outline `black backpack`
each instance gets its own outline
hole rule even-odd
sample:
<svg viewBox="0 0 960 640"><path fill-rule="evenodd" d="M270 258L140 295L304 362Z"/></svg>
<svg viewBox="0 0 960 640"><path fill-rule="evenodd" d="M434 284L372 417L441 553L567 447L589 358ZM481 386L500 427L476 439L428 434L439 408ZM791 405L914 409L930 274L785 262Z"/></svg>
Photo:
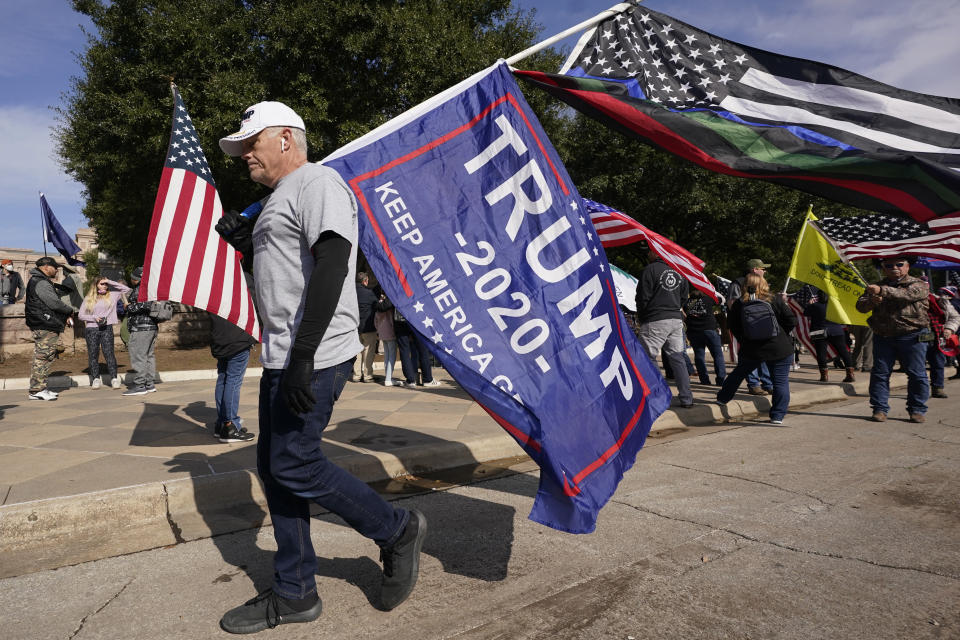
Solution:
<svg viewBox="0 0 960 640"><path fill-rule="evenodd" d="M773 308L771 304L763 300L754 299L742 302L741 316L742 322L742 330L744 339L754 341L766 340L776 337L780 332L780 327Z"/></svg>

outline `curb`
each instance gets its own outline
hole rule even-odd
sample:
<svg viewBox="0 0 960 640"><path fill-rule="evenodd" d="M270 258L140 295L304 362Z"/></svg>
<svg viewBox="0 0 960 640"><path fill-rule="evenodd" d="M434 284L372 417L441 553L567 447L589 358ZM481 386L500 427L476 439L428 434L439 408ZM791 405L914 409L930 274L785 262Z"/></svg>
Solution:
<svg viewBox="0 0 960 640"><path fill-rule="evenodd" d="M251 469L125 487L71 496L50 498L14 504L0 507L0 579L182 543L269 524L270 520L263 490L255 470ZM525 454L514 440L505 434L468 440L409 447L391 452L352 454L333 459L338 465L367 483L385 480L410 473L423 473ZM324 512L314 504L310 512L314 514Z"/></svg>
<svg viewBox="0 0 960 640"><path fill-rule="evenodd" d="M269 524L269 514L257 473L252 469L145 484L75 495L0 506L0 579L186 542ZM376 482L408 474L419 474L525 454L513 439L505 433L464 440L401 448L393 451L343 455L332 460L365 482ZM750 419L770 409L769 396L752 396L723 405L697 404L691 409L668 409L653 425L650 433ZM867 379L854 383L835 384L827 383L791 393L791 407L809 406L864 395L868 385ZM891 380L891 389L906 386L906 376L897 373ZM192 375L210 372L178 372ZM323 512L315 504L313 513Z"/></svg>
<svg viewBox="0 0 960 640"><path fill-rule="evenodd" d="M203 370L184 370L166 371L157 375L157 379L160 383L198 380L217 379L218 373L216 369L207 369ZM49 387L55 389L63 389L89 386L89 377L85 375L73 375L71 376L48 376L47 383ZM9 390L28 390L30 386L30 378L0 378L0 391ZM244 377L260 377L262 373L262 367L251 367L246 370ZM133 385L134 374L129 372L122 375L122 385ZM101 380L105 386L109 386L110 381L109 374L101 374ZM374 370L384 370L383 362L376 362L372 365Z"/></svg>

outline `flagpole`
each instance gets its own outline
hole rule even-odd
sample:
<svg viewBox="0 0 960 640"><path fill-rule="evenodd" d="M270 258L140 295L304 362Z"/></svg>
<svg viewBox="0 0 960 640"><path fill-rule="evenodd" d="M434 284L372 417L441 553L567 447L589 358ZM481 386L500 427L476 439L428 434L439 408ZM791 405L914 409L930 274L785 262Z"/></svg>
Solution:
<svg viewBox="0 0 960 640"><path fill-rule="evenodd" d="M41 217L42 239L44 253L44 257L47 257L47 237L46 218L43 210L42 201L43 195L42 191L38 191L39 196L40 200L41 210Z"/></svg>
<svg viewBox="0 0 960 640"><path fill-rule="evenodd" d="M636 6L635 2L621 2L614 6L587 20L580 23L529 48L506 59L505 62L510 65L530 56L569 36L591 27L608 18L628 10Z"/></svg>
<svg viewBox="0 0 960 640"><path fill-rule="evenodd" d="M809 203L807 212L804 219L802 228L795 247L791 261L791 268L796 261L800 246L802 245L803 238L808 226L809 218L812 213L812 204ZM790 270L788 268L788 275L784 285L783 294L786 294L790 280L789 273Z"/></svg>

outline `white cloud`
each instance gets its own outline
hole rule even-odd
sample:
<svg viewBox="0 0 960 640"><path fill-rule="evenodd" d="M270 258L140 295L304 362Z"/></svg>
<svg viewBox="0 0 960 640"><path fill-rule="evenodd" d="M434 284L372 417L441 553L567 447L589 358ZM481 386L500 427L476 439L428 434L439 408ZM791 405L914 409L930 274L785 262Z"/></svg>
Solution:
<svg viewBox="0 0 960 640"><path fill-rule="evenodd" d="M55 159L52 127L55 123L54 113L46 109L17 106L0 106L0 140L4 141L5 153L0 154L0 191L3 195L4 210L3 239L0 244L24 248L40 248L39 199L38 192L44 192L58 219L70 234L88 225L81 213L83 203L81 195L82 186L68 177L62 170Z"/></svg>

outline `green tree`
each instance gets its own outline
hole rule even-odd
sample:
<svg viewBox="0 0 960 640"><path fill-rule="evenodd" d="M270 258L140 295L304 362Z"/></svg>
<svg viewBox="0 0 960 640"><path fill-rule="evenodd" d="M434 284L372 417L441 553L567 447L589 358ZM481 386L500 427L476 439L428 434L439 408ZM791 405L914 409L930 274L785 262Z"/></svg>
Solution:
<svg viewBox="0 0 960 640"><path fill-rule="evenodd" d="M90 17L95 27L81 61L82 74L74 80L59 109L58 152L67 173L84 185L85 215L97 229L101 248L131 264L141 262L167 144L172 110L169 82L175 80L197 129L225 208L240 209L265 194L264 188L249 181L245 164L221 154L217 139L236 129L242 109L261 100L280 100L292 106L306 121L311 160L318 160L345 143L489 65L531 45L538 30L530 14L513 9L510 0L372 0L354 3L335 0L73 0L74 9ZM550 134L559 128L558 106L546 97L532 93L528 97ZM560 65L559 54L547 51L525 61L525 67L552 70Z"/></svg>

